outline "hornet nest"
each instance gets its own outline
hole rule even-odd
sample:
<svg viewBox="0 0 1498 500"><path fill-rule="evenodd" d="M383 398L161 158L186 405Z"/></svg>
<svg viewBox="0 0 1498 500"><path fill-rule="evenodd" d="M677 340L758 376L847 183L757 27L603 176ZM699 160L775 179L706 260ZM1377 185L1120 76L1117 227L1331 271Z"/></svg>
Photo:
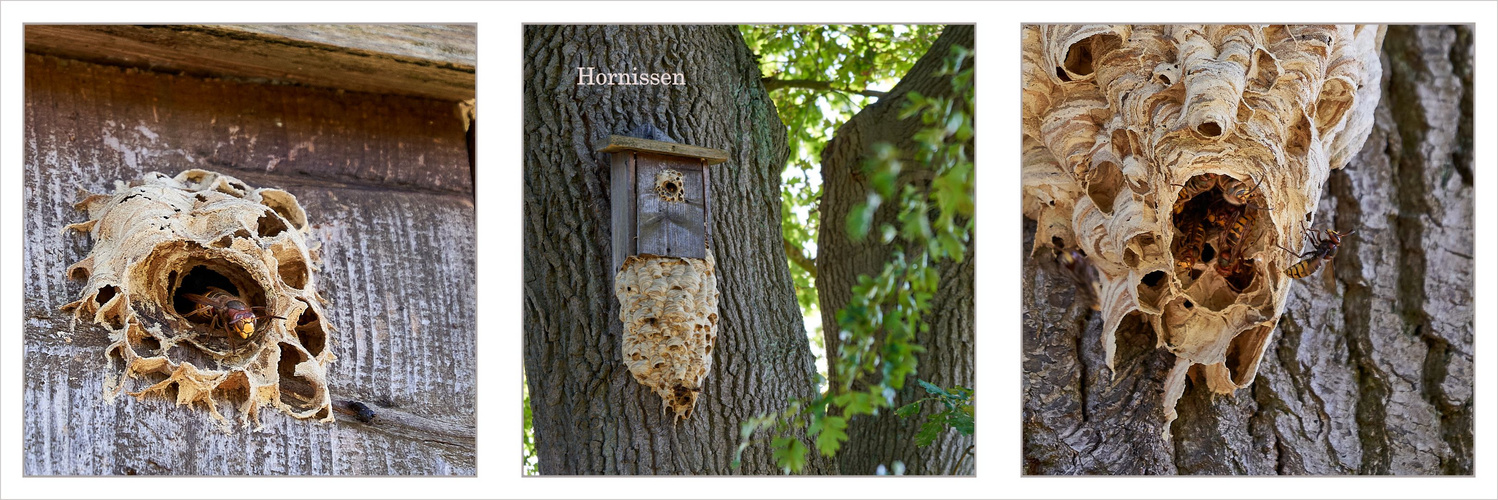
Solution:
<svg viewBox="0 0 1498 500"><path fill-rule="evenodd" d="M106 398L114 399L129 380L141 376L154 383L130 394L141 398L153 392L175 398L178 404L205 406L226 434L232 427L219 411L220 401L239 408L241 425L260 424L259 408L270 405L296 418L332 420L326 369L335 357L328 348L329 323L325 322L306 239L307 216L292 194L277 188L252 188L233 177L193 168L172 177L154 172L128 184L117 181L113 194L84 194L75 207L88 212L89 220L66 227L89 234L94 243L90 254L67 270L70 278L88 281L79 300L63 305L63 310L106 327L111 342L104 357L112 368L116 359L124 363L123 377L106 382ZM226 309L252 311L257 321L232 323L215 314ZM234 307L205 308L200 301L206 296L238 299Z"/></svg>
<svg viewBox="0 0 1498 500"><path fill-rule="evenodd" d="M1285 303L1291 280L1280 271L1293 264L1296 256L1279 248L1300 249L1330 171L1344 166L1371 133L1381 74L1378 52L1384 29L1378 26L1332 25L1295 26L1225 25L1127 26L1109 25L1036 25L1023 28L1022 86L1024 215L1038 221L1035 252L1050 245L1061 251L1081 250L1099 272L1104 351L1113 368L1116 330L1127 315L1138 314L1156 332L1157 344L1178 356L1165 384L1166 436L1189 371L1214 392L1228 394L1251 384Z"/></svg>

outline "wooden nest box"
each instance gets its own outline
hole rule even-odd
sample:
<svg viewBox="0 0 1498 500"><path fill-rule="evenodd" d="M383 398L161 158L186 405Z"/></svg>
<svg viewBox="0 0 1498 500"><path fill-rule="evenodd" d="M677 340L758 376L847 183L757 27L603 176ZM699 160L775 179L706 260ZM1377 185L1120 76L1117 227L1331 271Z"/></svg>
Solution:
<svg viewBox="0 0 1498 500"><path fill-rule="evenodd" d="M606 146L597 151L611 153L612 269L617 272L629 255L650 255L705 259L711 218L709 166L728 160L727 151L648 139L611 135Z"/></svg>

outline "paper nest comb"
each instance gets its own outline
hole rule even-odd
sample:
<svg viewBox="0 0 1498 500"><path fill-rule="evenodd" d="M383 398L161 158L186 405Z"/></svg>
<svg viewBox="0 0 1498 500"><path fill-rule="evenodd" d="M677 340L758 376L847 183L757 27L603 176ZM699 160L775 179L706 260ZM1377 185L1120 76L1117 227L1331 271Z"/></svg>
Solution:
<svg viewBox="0 0 1498 500"><path fill-rule="evenodd" d="M1081 249L1099 272L1104 346L1109 367L1114 366L1115 332L1126 315L1140 314L1156 333L1157 344L1178 356L1165 385L1166 436L1189 372L1215 392L1227 394L1251 384L1288 294L1290 279L1281 272L1297 260L1280 246L1304 252L1303 230L1312 228L1313 214L1331 169L1342 168L1368 138L1379 94L1382 27L1343 25L1291 26L1195 25L1160 26L1050 25L1023 28L1022 86L1024 215L1038 222L1034 248ZM1226 229L1209 230L1197 248L1182 230L1205 226L1203 208L1220 202L1222 189L1207 191L1176 204L1190 179L1210 173L1259 186L1253 221L1246 225L1233 262L1244 263L1226 276L1216 270Z"/></svg>
<svg viewBox="0 0 1498 500"><path fill-rule="evenodd" d="M117 181L114 194L81 193L83 199L74 206L88 212L89 220L65 228L88 233L94 242L90 254L67 270L69 278L88 281L80 299L62 306L77 319L92 320L108 329L111 342L104 355L110 366L123 361L123 377L106 382L106 398L114 399L132 378L145 377L156 382L131 394L140 398L153 393L175 397L177 404L206 407L225 433L233 428L219 411L220 402L238 406L241 425L260 427L259 409L270 405L296 418L332 420L326 370L335 357L328 347L329 324L324 321L323 300L318 294L306 239L307 217L293 195L280 189L251 187L233 177L193 168L173 177L154 172L128 184ZM193 315L196 306L185 294L205 294L209 286L226 291L269 314L287 319L263 319L257 332L245 340L234 339L206 315Z"/></svg>
<svg viewBox="0 0 1498 500"><path fill-rule="evenodd" d="M684 258L649 255L628 256L615 278L615 292L621 304L620 318L625 327L621 344L624 363L637 381L650 388L662 398L665 411L674 413L673 423L690 417L712 361L712 353L717 331L718 294L712 256L709 251L706 259Z"/></svg>

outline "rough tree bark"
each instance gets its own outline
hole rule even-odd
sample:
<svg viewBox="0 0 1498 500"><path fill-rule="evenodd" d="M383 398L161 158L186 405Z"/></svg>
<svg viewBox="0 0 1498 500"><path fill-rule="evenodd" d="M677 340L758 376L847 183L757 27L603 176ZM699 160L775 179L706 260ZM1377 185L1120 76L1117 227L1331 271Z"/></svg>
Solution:
<svg viewBox="0 0 1498 500"><path fill-rule="evenodd" d="M1373 133L1355 159L1344 169L1333 171L1316 219L1329 227L1359 232L1343 242L1329 276L1317 275L1296 282L1254 385L1231 396L1213 396L1205 386L1189 386L1179 405L1171 442L1162 441L1161 390L1174 356L1157 348L1147 326L1127 319L1121 328L1116 373L1108 373L1100 344L1101 320L1079 297L1072 280L1044 258L1026 258L1024 272L1024 472L1028 474L1473 474L1473 285L1472 28L1465 26L1390 26L1383 45L1384 82ZM1036 227L1026 220L1024 254L1028 254Z"/></svg>
<svg viewBox="0 0 1498 500"><path fill-rule="evenodd" d="M531 398L540 474L779 474L767 443L745 449L742 468L730 468L742 420L783 408L788 398L815 395L815 369L781 244L779 175L786 157L785 130L761 84L755 60L734 26L526 26L524 217L525 366ZM609 155L595 152L611 134L623 135L643 124L650 124L677 142L728 150L730 161L712 167L711 250L717 259L720 319L715 357L692 418L674 426L662 409L661 398L632 378L620 358L621 323L612 285ZM595 67L597 72L684 73L687 86L578 86L577 67ZM834 473L834 464L813 458L806 473Z"/></svg>
<svg viewBox="0 0 1498 500"><path fill-rule="evenodd" d="M453 101L303 85L281 85L138 70L54 56L52 46L29 38L25 72L25 243L24 472L28 475L299 475L474 474L474 204L464 127ZM335 407L352 400L367 403L378 415L370 424L338 412L334 422L303 421L270 409L261 413L262 428L220 432L204 408L181 406L162 396L104 398L105 380L118 376L104 356L108 340L102 326L75 321L58 306L75 299L84 283L67 279L66 268L87 254L91 241L62 227L88 218L73 208L78 188L112 193L115 181L129 182L152 170L172 175L192 167L224 172L255 186L279 187L297 196L309 217L308 241L322 245L316 274L333 330L327 346L337 357L327 372ZM198 29L113 26L111 30L151 33L151 40L170 39L177 30L204 37ZM242 48L281 46L256 36L238 35L218 42ZM144 374L124 389L141 390L162 375ZM66 39L71 28L93 33L89 27L53 27L48 32ZM335 48L307 48L328 54Z"/></svg>
<svg viewBox="0 0 1498 500"><path fill-rule="evenodd" d="M972 49L975 27L963 25L947 27L931 48L884 98L860 111L838 131L823 153L821 215L816 280L824 325L836 325L836 313L848 304L857 276L878 274L893 250L871 238L862 242L851 242L843 229L852 206L864 202L871 187L860 166L877 142L889 142L904 151L914 151L913 134L923 127L919 117L897 119L906 94L912 90L927 96L954 96L949 77L935 75L954 44ZM896 406L927 396L914 381L917 377L943 387L974 386L974 244L969 244L966 258L961 263L945 262L938 266L942 283L924 320L933 328L915 340L927 350L919 355L918 372L897 395ZM964 457L975 440L950 429L928 447L917 447L915 437L922 419L938 410L928 406L918 418L899 418L890 411L854 418L847 429L849 440L836 456L844 474L873 474L881 463L889 467L897 459L905 464L907 474L973 474L976 457ZM931 170L907 167L900 182L929 183ZM896 203L885 203L876 212L873 224L895 223ZM825 338L828 360L836 360L840 342L838 336L832 333Z"/></svg>

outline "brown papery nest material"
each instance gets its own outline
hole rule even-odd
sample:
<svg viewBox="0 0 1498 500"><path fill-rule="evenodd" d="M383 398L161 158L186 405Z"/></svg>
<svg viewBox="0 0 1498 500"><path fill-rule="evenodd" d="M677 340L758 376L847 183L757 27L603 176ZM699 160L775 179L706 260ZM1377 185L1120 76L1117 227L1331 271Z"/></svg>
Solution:
<svg viewBox="0 0 1498 500"><path fill-rule="evenodd" d="M1110 370L1114 361L1116 330L1128 315L1137 314L1155 330L1158 345L1178 356L1165 384L1165 415L1170 422L1193 365L1212 391L1227 394L1252 383L1261 358L1284 307L1290 281L1282 272L1296 257L1278 247L1300 251L1331 169L1342 168L1368 138L1379 93L1382 27L1354 25L1278 26L1214 25L1048 25L1023 28L1023 213L1037 222L1036 249L1082 250L1100 274L1104 345ZM1258 186L1237 247L1224 237L1237 217L1219 223L1226 190L1185 191L1193 177ZM1190 232L1200 227L1204 233L1192 240Z"/></svg>
<svg viewBox="0 0 1498 500"><path fill-rule="evenodd" d="M623 359L633 377L662 398L664 410L671 413L673 423L690 417L711 366L718 321L718 293L712 256L710 252L707 259L682 258L651 255L628 256L615 278L615 292L621 303L620 318L625 327L621 344Z"/></svg>
<svg viewBox="0 0 1498 500"><path fill-rule="evenodd" d="M113 399L135 378L145 378L146 387L129 393L140 398L156 393L174 399L178 404L205 408L224 432L232 432L232 426L219 410L222 405L238 409L241 426L260 425L259 410L268 405L297 418L332 420L326 368L333 360L322 300L317 291L312 254L307 246L307 215L292 194L275 188L254 188L233 177L195 168L171 177L154 171L131 183L117 182L113 194L84 193L75 207L88 212L89 219L66 228L89 234L94 244L88 256L68 269L68 277L86 281L80 299L62 306L75 317L107 328L111 343L105 351L106 368L123 375L106 383L105 398ZM204 295L212 288L231 293L263 315L286 319L263 318L254 334L240 340L197 309L189 294Z"/></svg>

